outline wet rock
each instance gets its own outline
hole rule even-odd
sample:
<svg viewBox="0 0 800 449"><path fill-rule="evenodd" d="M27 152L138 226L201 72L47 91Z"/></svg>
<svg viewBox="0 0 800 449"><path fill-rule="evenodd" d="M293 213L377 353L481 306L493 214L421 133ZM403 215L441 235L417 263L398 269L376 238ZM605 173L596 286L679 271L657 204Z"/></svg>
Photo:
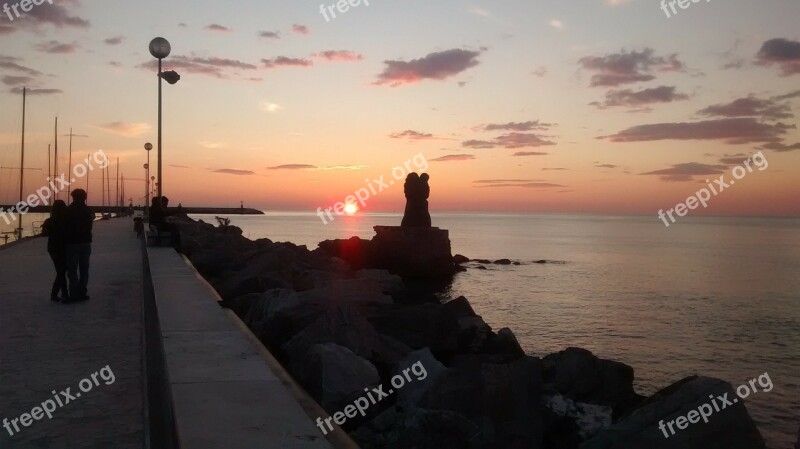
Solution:
<svg viewBox="0 0 800 449"><path fill-rule="evenodd" d="M482 449L487 447L478 427L466 418L454 412L443 410L427 410L418 408L394 406L380 414L373 420L357 429L351 436L362 449L384 449L388 448L399 449L407 448L422 449L447 449L451 448L466 449Z"/></svg>
<svg viewBox="0 0 800 449"><path fill-rule="evenodd" d="M763 449L766 445L754 423L748 414L743 402L739 401L709 416L706 423L700 416L694 415L695 423L683 422L683 429L677 428L677 422L673 425L674 435L666 424L681 417L687 418L690 412L706 404L710 407L711 398L726 395L731 402L736 396L731 384L718 379L692 376L678 382L655 394L643 405L609 428L598 433L595 437L581 445L580 449L703 449L714 448L737 449ZM665 425L664 430L660 430L659 425L663 421Z"/></svg>
<svg viewBox="0 0 800 449"><path fill-rule="evenodd" d="M494 264L501 265L509 265L511 264L511 260L507 259L500 259L494 261Z"/></svg>
<svg viewBox="0 0 800 449"><path fill-rule="evenodd" d="M453 256L453 263L457 265L458 265L469 262L471 260L468 258L460 254L457 254Z"/></svg>

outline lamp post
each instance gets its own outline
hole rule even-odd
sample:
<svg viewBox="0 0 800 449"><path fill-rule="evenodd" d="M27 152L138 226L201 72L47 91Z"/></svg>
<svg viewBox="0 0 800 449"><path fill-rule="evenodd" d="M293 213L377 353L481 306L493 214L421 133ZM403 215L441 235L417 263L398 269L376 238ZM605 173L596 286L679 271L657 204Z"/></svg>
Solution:
<svg viewBox="0 0 800 449"><path fill-rule="evenodd" d="M161 80L164 79L170 84L174 84L181 78L175 71L162 72L162 59L166 58L171 52L171 47L168 41L162 37L156 37L149 43L149 50L152 56L158 59L158 138L157 147L158 171L157 175L158 179L157 185L158 189L158 197L162 198L162 110L162 96L161 92L162 86Z"/></svg>
<svg viewBox="0 0 800 449"><path fill-rule="evenodd" d="M147 162L144 166L146 173L145 182L146 180L146 208L150 206L150 175L149 168L150 170L150 152L154 146L148 142L143 146L147 153Z"/></svg>

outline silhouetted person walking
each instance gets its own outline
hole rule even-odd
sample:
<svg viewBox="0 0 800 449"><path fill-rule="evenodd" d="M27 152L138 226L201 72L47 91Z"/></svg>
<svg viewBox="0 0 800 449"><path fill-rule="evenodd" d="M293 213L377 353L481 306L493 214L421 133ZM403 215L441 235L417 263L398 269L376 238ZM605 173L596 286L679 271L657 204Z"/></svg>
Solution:
<svg viewBox="0 0 800 449"><path fill-rule="evenodd" d="M56 277L53 283L51 293L51 300L57 302L61 300L65 301L69 301L69 296L66 273L67 271L66 240L67 226L66 220L67 206L63 200L56 200L53 204L50 217L45 220L42 226L42 234L48 237L47 249L56 270ZM57 295L61 292L61 298Z"/></svg>
<svg viewBox="0 0 800 449"><path fill-rule="evenodd" d="M89 265L91 253L92 230L94 215L86 204L87 194L83 189L77 189L71 192L73 202L67 209L66 245L67 265L67 271L69 280L70 302L88 300L87 289L89 274Z"/></svg>

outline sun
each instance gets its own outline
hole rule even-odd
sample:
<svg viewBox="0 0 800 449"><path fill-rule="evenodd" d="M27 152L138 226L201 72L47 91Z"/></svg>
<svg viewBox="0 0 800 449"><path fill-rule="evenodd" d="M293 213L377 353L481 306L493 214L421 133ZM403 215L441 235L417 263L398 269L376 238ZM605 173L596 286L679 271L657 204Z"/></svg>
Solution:
<svg viewBox="0 0 800 449"><path fill-rule="evenodd" d="M355 203L348 203L345 205L344 212L348 215L353 215L359 210Z"/></svg>

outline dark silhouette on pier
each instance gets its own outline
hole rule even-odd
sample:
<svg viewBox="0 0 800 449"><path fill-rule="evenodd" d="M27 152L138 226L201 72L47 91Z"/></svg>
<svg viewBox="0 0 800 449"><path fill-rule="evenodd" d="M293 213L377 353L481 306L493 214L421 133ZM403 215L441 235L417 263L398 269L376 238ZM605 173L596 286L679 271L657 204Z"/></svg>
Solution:
<svg viewBox="0 0 800 449"><path fill-rule="evenodd" d="M47 249L56 271L56 277L53 283L51 293L51 300L57 302L62 301L69 301L69 295L67 281L66 232L66 222L67 204L62 200L56 200L53 204L50 217L43 222L41 234L48 237ZM58 296L60 291L61 297Z"/></svg>
<svg viewBox="0 0 800 449"><path fill-rule="evenodd" d="M402 218L401 227L431 227L431 219L428 207L428 200L430 193L430 188L428 184L429 176L426 172L419 176L417 173L410 173L406 178L404 185L404 191L407 201L403 219Z"/></svg>
<svg viewBox="0 0 800 449"><path fill-rule="evenodd" d="M67 209L66 219L67 241L66 250L69 285L70 302L90 299L87 293L92 237L92 228L95 214L86 206L87 194L84 189L77 189L71 192L73 202Z"/></svg>

